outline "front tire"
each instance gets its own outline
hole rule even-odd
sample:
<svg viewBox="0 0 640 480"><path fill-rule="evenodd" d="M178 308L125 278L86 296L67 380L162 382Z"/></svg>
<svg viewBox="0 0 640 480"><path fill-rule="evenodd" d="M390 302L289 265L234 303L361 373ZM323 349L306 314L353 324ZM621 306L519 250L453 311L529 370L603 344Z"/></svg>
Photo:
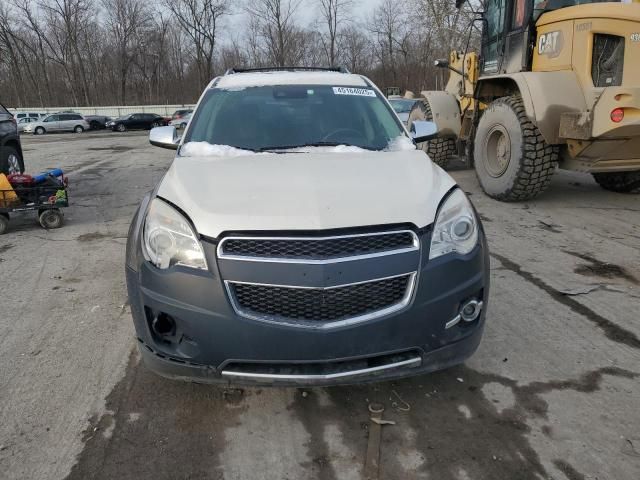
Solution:
<svg viewBox="0 0 640 480"><path fill-rule="evenodd" d="M18 174L24 172L24 164L22 159L18 151L13 147L4 147L0 153L0 173L11 174Z"/></svg>
<svg viewBox="0 0 640 480"><path fill-rule="evenodd" d="M531 199L545 190L549 185L558 162L559 147L547 144L535 124L530 121L526 114L522 99L519 95L500 98L491 103L482 115L477 127L474 144L474 164L477 176L485 193L491 197L503 201L521 201Z"/></svg>
<svg viewBox="0 0 640 480"><path fill-rule="evenodd" d="M626 172L618 172L596 173L592 174L595 180L603 189L615 192L636 194L640 193L640 171L630 171Z"/></svg>
<svg viewBox="0 0 640 480"><path fill-rule="evenodd" d="M81 126L79 125L74 128L74 132L79 134L84 132L84 128Z"/></svg>
<svg viewBox="0 0 640 480"><path fill-rule="evenodd" d="M46 229L55 229L60 228L63 224L63 220L64 218L62 212L58 209L45 209L40 212L39 217L39 221L42 227Z"/></svg>
<svg viewBox="0 0 640 480"><path fill-rule="evenodd" d="M37 135L42 135L46 133L45 129L42 127L37 127L34 132Z"/></svg>
<svg viewBox="0 0 640 480"><path fill-rule="evenodd" d="M437 138L432 140L418 144L418 148L424 151L431 159L435 163L444 169L450 160L456 155L457 151L455 139L451 138ZM410 113L408 123L409 131L414 121L433 121L433 114L428 99L424 98L415 103Z"/></svg>
<svg viewBox="0 0 640 480"><path fill-rule="evenodd" d="M125 132L126 130L126 129L125 125L121 124L119 124L116 126L116 130L119 132Z"/></svg>
<svg viewBox="0 0 640 480"><path fill-rule="evenodd" d="M0 213L0 235L3 235L8 230L9 220L8 215Z"/></svg>

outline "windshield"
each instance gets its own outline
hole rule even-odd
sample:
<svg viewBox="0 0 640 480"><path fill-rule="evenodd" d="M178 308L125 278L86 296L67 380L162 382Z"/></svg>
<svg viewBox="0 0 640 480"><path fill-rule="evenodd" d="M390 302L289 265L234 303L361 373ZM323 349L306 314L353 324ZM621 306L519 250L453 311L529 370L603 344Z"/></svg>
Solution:
<svg viewBox="0 0 640 480"><path fill-rule="evenodd" d="M388 106L373 89L318 85L286 85L282 86L263 86L238 89L212 89L207 92L192 121L184 142L206 142L213 145L226 145L245 150L259 151L292 149L297 147L349 145L371 150L384 150L392 140L404 135L404 131Z"/></svg>
<svg viewBox="0 0 640 480"><path fill-rule="evenodd" d="M410 113L411 110L416 100L408 99L392 99L388 101L397 113Z"/></svg>
<svg viewBox="0 0 640 480"><path fill-rule="evenodd" d="M540 15L546 11L550 11L571 6L595 3L612 2L619 3L620 0L534 0L534 19L537 20L540 16Z"/></svg>

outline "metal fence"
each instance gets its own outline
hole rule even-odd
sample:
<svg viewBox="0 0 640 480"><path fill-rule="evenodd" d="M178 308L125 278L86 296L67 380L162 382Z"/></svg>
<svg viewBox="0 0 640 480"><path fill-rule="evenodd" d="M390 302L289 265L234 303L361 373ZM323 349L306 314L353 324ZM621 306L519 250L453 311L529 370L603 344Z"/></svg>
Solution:
<svg viewBox="0 0 640 480"><path fill-rule="evenodd" d="M84 115L100 115L116 117L133 113L153 113L164 116L169 116L179 109L192 109L196 106L192 104L185 104L181 105L151 105L129 106L107 106L85 107L54 107L46 108L36 107L14 108L8 109L12 113L29 113L50 114L65 111L72 111Z"/></svg>

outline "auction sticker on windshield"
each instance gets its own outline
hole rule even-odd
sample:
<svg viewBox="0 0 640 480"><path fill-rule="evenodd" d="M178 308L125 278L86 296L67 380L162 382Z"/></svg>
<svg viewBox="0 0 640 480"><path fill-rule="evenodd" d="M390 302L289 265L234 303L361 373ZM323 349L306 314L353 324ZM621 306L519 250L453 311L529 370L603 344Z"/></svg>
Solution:
<svg viewBox="0 0 640 480"><path fill-rule="evenodd" d="M376 95L374 91L369 89L356 88L346 87L333 87L334 94L339 95L351 95L360 96L375 97Z"/></svg>

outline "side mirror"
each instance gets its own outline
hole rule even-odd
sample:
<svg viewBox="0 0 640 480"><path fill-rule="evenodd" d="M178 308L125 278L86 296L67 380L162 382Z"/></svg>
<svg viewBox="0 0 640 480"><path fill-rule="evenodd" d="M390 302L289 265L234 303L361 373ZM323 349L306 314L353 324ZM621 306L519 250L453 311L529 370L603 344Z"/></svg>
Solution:
<svg viewBox="0 0 640 480"><path fill-rule="evenodd" d="M159 147L169 149L177 150L179 145L180 139L174 126L164 126L151 129L149 136L149 140L150 144Z"/></svg>
<svg viewBox="0 0 640 480"><path fill-rule="evenodd" d="M438 129L437 125L433 122L429 121L414 121L411 126L410 129L411 136L415 143L421 143L436 138L438 135Z"/></svg>

